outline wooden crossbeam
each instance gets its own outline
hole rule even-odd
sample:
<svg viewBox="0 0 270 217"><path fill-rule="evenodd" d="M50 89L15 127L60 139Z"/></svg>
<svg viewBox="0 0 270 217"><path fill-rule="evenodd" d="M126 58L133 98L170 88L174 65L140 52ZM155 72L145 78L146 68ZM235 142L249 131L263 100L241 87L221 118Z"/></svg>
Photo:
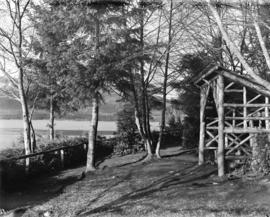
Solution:
<svg viewBox="0 0 270 217"><path fill-rule="evenodd" d="M218 119L216 119L212 121L207 124L206 126L209 127L217 123L218 123Z"/></svg>
<svg viewBox="0 0 270 217"><path fill-rule="evenodd" d="M270 117L255 117L257 116L253 117L247 116L248 117L243 118L245 117L225 117L225 120L270 120Z"/></svg>
<svg viewBox="0 0 270 217"><path fill-rule="evenodd" d="M233 127L233 125L227 121L224 121L224 122L227 126L228 127Z"/></svg>
<svg viewBox="0 0 270 217"><path fill-rule="evenodd" d="M243 144L249 140L251 140L249 139L253 137L254 136L250 135L249 136L240 142L235 142L236 145L237 143L237 145L229 150L226 154L228 154L232 152L238 148Z"/></svg>
<svg viewBox="0 0 270 217"><path fill-rule="evenodd" d="M218 135L213 138L208 142L207 142L205 146L207 147L211 145L212 143L216 141L217 143L218 141Z"/></svg>
<svg viewBox="0 0 270 217"><path fill-rule="evenodd" d="M212 138L216 137L211 133L211 132L206 130L206 133Z"/></svg>
<svg viewBox="0 0 270 217"><path fill-rule="evenodd" d="M229 90L228 89L235 84L234 82L230 82L225 88L225 90Z"/></svg>
<svg viewBox="0 0 270 217"><path fill-rule="evenodd" d="M242 146L240 146L240 149L244 152L245 152L247 156L248 154L248 156L252 154L247 150L247 149Z"/></svg>
<svg viewBox="0 0 270 217"><path fill-rule="evenodd" d="M259 94L257 95L247 102L249 104L253 102L262 96L263 95Z"/></svg>
<svg viewBox="0 0 270 217"><path fill-rule="evenodd" d="M240 89L227 89L223 91L226 93L241 93L244 91Z"/></svg>
<svg viewBox="0 0 270 217"><path fill-rule="evenodd" d="M240 104L234 103L224 103L224 106L227 107L236 107L234 108L241 107L270 107L270 104L264 104L266 103L262 104L242 104L238 103Z"/></svg>
<svg viewBox="0 0 270 217"><path fill-rule="evenodd" d="M261 107L252 112L247 115L250 116L251 116L256 114L265 109L263 108L265 107Z"/></svg>
<svg viewBox="0 0 270 217"><path fill-rule="evenodd" d="M241 128L237 127L239 128L225 128L224 131L226 133L233 133L237 134L242 133L261 133L265 132L266 133L270 133L270 129L263 129L253 128L249 128L249 127L245 129ZM207 127L208 130L216 130L219 128L217 127Z"/></svg>
<svg viewBox="0 0 270 217"><path fill-rule="evenodd" d="M237 142L240 140L236 135L233 139L231 136L233 135L229 136L231 135L227 134L228 136L228 140L229 138L231 142L228 144L228 149L230 147ZM237 141L237 140L238 140L238 141Z"/></svg>

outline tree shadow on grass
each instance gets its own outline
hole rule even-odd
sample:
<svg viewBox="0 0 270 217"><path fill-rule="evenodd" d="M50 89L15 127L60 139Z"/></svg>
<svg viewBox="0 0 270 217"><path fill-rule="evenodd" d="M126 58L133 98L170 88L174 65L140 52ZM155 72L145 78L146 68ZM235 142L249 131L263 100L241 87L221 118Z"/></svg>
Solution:
<svg viewBox="0 0 270 217"><path fill-rule="evenodd" d="M162 158L168 158L175 157L185 154L195 153L197 150L198 149L189 149L183 150L179 149L181 150L177 153L165 155L162 156Z"/></svg>
<svg viewBox="0 0 270 217"><path fill-rule="evenodd" d="M198 175L190 175L191 173L194 174L198 173L204 168L193 165L188 167L183 170L176 172L161 178L144 187L124 195L115 200L93 209L88 211L84 210L76 214L82 216L86 216L97 213L108 212L118 212L130 203L132 203L137 200L145 198L157 192L173 186L190 183L200 179L206 178L213 174L217 170L210 170L205 173Z"/></svg>
<svg viewBox="0 0 270 217"><path fill-rule="evenodd" d="M56 175L51 177L42 175L44 176L32 178L25 179L23 183L15 183L16 186L12 186L12 182L9 189L3 189L0 196L0 200L1 208L8 210L14 209L18 207L30 206L34 206L45 202L61 194L66 187L78 181L78 179L76 175L60 178Z"/></svg>

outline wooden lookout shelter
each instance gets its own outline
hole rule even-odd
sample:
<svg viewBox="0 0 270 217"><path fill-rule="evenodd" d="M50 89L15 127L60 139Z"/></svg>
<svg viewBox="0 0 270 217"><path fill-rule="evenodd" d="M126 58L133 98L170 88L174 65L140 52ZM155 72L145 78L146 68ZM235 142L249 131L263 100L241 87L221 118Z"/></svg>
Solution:
<svg viewBox="0 0 270 217"><path fill-rule="evenodd" d="M270 133L270 115L269 111L270 105L269 103L270 91L247 76L238 74L219 66L214 66L198 75L194 80L195 85L200 88L200 127L199 150L199 164L204 163L204 154L205 150L213 150L218 166L218 176L224 176L224 163L226 159L237 159L249 157L252 155L251 148L256 134L263 133Z"/></svg>

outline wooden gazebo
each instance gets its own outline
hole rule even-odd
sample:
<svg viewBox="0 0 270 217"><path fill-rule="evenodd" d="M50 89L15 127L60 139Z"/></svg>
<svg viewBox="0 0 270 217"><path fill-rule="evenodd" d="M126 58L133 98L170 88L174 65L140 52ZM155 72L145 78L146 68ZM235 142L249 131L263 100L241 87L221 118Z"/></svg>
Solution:
<svg viewBox="0 0 270 217"><path fill-rule="evenodd" d="M194 80L195 85L200 88L200 127L199 150L199 164L204 163L204 151L213 149L218 166L218 176L224 176L224 159L233 159L249 157L251 154L251 148L256 134L264 132L270 133L269 101L270 93L267 89L256 82L247 76L238 74L219 66L214 66L198 75Z"/></svg>

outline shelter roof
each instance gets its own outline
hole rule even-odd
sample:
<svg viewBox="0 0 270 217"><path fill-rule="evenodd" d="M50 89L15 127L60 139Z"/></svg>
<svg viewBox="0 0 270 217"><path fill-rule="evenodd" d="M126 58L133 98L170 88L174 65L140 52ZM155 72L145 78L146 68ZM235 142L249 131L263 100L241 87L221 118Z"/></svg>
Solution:
<svg viewBox="0 0 270 217"><path fill-rule="evenodd" d="M255 91L266 96L270 97L270 91L247 75L241 75L238 73L234 71L232 71L218 65L213 66L212 64L200 73L193 80L194 84L200 88L203 84L208 83L215 79L218 75L222 75L227 79L232 82L239 84Z"/></svg>

